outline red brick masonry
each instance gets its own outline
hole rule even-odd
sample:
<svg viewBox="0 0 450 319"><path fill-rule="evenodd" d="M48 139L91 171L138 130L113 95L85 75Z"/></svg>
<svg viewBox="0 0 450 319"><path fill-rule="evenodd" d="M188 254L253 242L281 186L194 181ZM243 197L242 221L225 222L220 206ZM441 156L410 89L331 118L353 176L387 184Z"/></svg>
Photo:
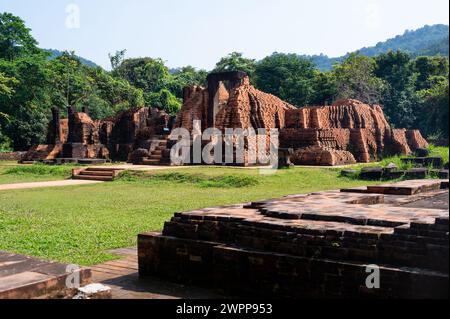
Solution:
<svg viewBox="0 0 450 319"><path fill-rule="evenodd" d="M211 287L227 294L248 297L298 298L307 297L366 297L389 298L448 298L449 233L448 191L440 189L449 185L437 180L405 182L399 185L387 185L375 188L325 192L303 195L295 195L279 199L227 207L210 208L177 214L166 224L162 233L148 233L139 235L138 242L139 270L141 276L155 276L181 283ZM381 289L367 289L366 284L366 266L373 264L380 266L381 276ZM423 203L439 197L446 198L447 207L440 209L414 208L423 207Z"/></svg>

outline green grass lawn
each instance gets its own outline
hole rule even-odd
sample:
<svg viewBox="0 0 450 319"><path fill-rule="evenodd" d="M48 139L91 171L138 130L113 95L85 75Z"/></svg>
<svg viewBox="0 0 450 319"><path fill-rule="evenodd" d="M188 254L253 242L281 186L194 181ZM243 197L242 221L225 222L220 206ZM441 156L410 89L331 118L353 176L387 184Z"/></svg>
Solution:
<svg viewBox="0 0 450 319"><path fill-rule="evenodd" d="M0 249L65 262L87 265L99 263L114 258L106 250L131 246L136 244L137 234L146 231L158 231L162 229L163 223L171 217L174 212L227 204L233 204L256 200L268 199L285 195L354 186L367 185L368 182L360 181L339 177L340 171L331 169L311 169L299 168L278 171L275 175L261 176L257 170L210 167L199 167L152 173L127 173L119 180L109 183L71 187L6 191L0 193Z"/></svg>

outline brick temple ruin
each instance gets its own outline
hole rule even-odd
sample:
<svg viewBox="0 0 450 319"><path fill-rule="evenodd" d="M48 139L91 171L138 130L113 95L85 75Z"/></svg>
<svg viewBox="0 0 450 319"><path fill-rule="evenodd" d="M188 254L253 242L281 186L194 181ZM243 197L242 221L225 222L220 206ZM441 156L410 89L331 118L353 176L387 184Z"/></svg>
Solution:
<svg viewBox="0 0 450 319"><path fill-rule="evenodd" d="M83 108L81 112L75 112L70 106L67 110L67 119L61 119L59 108L52 108L52 119L48 126L47 140L46 144L33 147L24 155L21 162L38 161L64 163L72 162L89 163L103 162L107 160L128 161L135 150L151 150L156 148L166 139L170 132L171 122L171 117L167 114L156 109L148 108L133 109L121 112L117 116L102 120L94 120L89 116L87 108Z"/></svg>
<svg viewBox="0 0 450 319"><path fill-rule="evenodd" d="M102 120L91 120L85 107L81 112L74 112L72 108L68 109L67 119L60 119L58 108L53 109L53 117L48 129L47 144L34 147L25 155L24 161L51 161L92 160L101 159L117 161L128 161L137 164L170 164L170 149L169 134L172 128L183 128L192 133L194 121L201 121L201 132L207 128L230 129L254 130L265 129L267 135L266 152L269 151L270 129L279 129L279 143L282 149L290 149L291 161L298 165L314 165L329 166L369 162L378 160L387 155L407 155L420 148L427 148L428 144L419 131L392 128L387 121L380 106L376 105L368 105L355 100L341 100L330 106L310 106L298 108L272 95L258 90L250 84L249 76L242 72L211 73L207 79L208 83L207 88L196 86L184 88L184 103L175 120L168 115L155 109L145 108L124 111L113 118ZM245 157L243 165L249 165L248 153L258 150L251 149L250 136L244 139Z"/></svg>
<svg viewBox="0 0 450 319"><path fill-rule="evenodd" d="M341 100L330 106L321 106L297 108L272 95L258 90L250 84L248 76L243 72L212 73L208 78L208 88L194 87L185 89L184 104L177 118L175 126L193 130L192 124L195 119L201 121L203 130L209 127L214 127L223 131L227 128L254 129L264 128L268 132L272 129L279 129L279 143L282 148L293 149L292 162L298 165L318 165L329 166L369 162L378 160L387 155L410 154L419 148L428 148L428 143L417 130L395 129L388 124L380 105L371 106L355 100Z"/></svg>

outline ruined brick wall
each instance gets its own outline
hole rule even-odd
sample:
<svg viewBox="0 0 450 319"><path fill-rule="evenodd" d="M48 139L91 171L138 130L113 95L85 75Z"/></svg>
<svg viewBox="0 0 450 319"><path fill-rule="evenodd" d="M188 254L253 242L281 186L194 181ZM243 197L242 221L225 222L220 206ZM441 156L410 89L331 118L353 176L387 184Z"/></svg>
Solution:
<svg viewBox="0 0 450 319"><path fill-rule="evenodd" d="M115 159L124 161L128 160L130 153L139 148L149 148L149 141L156 135L161 135L168 134L166 130L170 125L170 117L167 113L151 108L129 109L120 113L116 117L108 119L111 126L107 145L111 153L111 157Z"/></svg>
<svg viewBox="0 0 450 319"><path fill-rule="evenodd" d="M191 132L193 129L193 121L196 120L202 121L202 123L206 123L208 103L209 98L207 89L197 86L192 87L184 89L184 103L176 119L174 127L177 128L185 128Z"/></svg>
<svg viewBox="0 0 450 319"><path fill-rule="evenodd" d="M285 126L285 111L291 109L295 109L295 107L270 94L265 93L254 88L250 83L247 76L238 87L232 89L228 92L223 85L218 90L218 95L220 108L214 120L215 127L221 130L228 128L254 129L263 128L269 130L272 128L281 128ZM176 122L175 127L182 127L192 131L192 120L200 120L204 124L207 120L207 114L209 98L207 89L199 87L193 87L190 89L185 89L185 95L186 99L178 116Z"/></svg>
<svg viewBox="0 0 450 319"><path fill-rule="evenodd" d="M413 150L415 150L419 148L427 148L429 147L429 143L424 139L419 130L408 130L405 132L409 147Z"/></svg>
<svg viewBox="0 0 450 319"><path fill-rule="evenodd" d="M25 155L23 160L28 161L53 160L57 158L100 159L126 160L133 149L142 145L143 140L150 139L156 134L167 134L166 130L170 121L169 115L156 109L144 108L126 110L113 117L102 120L93 120L87 112L87 108L83 108L83 112L75 112L72 108L68 109L67 119L60 119L58 109L52 109L53 117L48 126L47 139L47 144L32 147Z"/></svg>
<svg viewBox="0 0 450 319"><path fill-rule="evenodd" d="M300 155L293 160L299 164L311 164L313 157L317 158L316 165L324 165L323 156L319 157L313 154L333 154L332 150L349 152L353 155L354 161L346 155L342 155L343 159L348 158L348 164L355 161L365 163L381 159L383 155L409 154L419 148L427 148L428 144L418 131L410 131L403 129L392 129L385 117L382 108L378 105L368 105L356 100L339 100L331 106L309 107L286 111L286 128L281 131L280 135L281 145L285 147L290 147L301 150L295 153ZM335 160L330 160L329 165L334 165ZM305 155L309 150L313 150L309 156ZM319 152L320 148L324 152Z"/></svg>
<svg viewBox="0 0 450 319"><path fill-rule="evenodd" d="M370 106L359 101L350 99L346 100L340 100L330 106L305 107L298 109L293 109L286 112L286 127L288 128L307 129L305 128L322 129L342 128L349 129L369 129L383 131L390 127L384 116L382 109L379 105Z"/></svg>
<svg viewBox="0 0 450 319"><path fill-rule="evenodd" d="M208 129L209 115L213 114L213 126L225 133L225 129L243 129L241 130L253 129L257 133L259 129L266 129L266 140L264 152L267 152L270 146L270 129L285 127L285 114L286 110L295 109L295 107L270 94L260 91L251 85L248 77L244 76L241 80L235 80L232 84L228 86L221 82L216 86L214 95L209 88L193 87L184 89L184 94L185 100L181 110L176 119L175 128L184 128L191 132L193 129L193 120L199 120L202 124L202 130ZM258 149L250 149L251 141L256 140L250 137L245 139L245 149L251 153L258 152ZM245 155L245 163L249 163L249 157L247 153ZM214 103L210 103L210 96L214 96Z"/></svg>
<svg viewBox="0 0 450 319"><path fill-rule="evenodd" d="M26 153L27 152L0 152L0 161L17 161L21 160Z"/></svg>
<svg viewBox="0 0 450 319"><path fill-rule="evenodd" d="M270 94L259 91L250 84L247 76L241 85L231 92L229 102L222 107L216 118L215 126L223 131L226 128L238 128L247 129L251 128L255 129L262 128L269 130L273 128L281 128L285 127L285 117L286 111L295 109L295 107Z"/></svg>

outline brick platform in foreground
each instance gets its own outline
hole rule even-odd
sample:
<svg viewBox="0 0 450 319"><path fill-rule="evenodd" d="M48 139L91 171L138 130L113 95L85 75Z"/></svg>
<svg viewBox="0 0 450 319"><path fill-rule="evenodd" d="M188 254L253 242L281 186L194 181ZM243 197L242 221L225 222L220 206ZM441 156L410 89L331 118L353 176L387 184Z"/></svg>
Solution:
<svg viewBox="0 0 450 319"><path fill-rule="evenodd" d="M34 258L0 251L0 299L25 299L38 298L42 299L59 298L72 298L76 292L76 289L68 289L66 285L67 276L73 272L67 272L67 265L58 263L41 260ZM91 279L91 273L90 269L83 268L73 273L77 276L79 273L80 285L83 286L90 283Z"/></svg>
<svg viewBox="0 0 450 319"><path fill-rule="evenodd" d="M304 297L365 297L388 298L448 298L449 237L448 190L440 189L449 183L427 180L404 182L398 185L387 185L383 188L368 188L363 192L344 192L336 191L290 196L284 198L236 206L212 208L176 214L165 226L163 233L149 233L138 235L139 272L141 276L155 276L181 283L211 287L229 295L251 297L299 298ZM370 289L366 288L367 265L377 264L381 271L381 289ZM435 207L439 202L443 207Z"/></svg>

